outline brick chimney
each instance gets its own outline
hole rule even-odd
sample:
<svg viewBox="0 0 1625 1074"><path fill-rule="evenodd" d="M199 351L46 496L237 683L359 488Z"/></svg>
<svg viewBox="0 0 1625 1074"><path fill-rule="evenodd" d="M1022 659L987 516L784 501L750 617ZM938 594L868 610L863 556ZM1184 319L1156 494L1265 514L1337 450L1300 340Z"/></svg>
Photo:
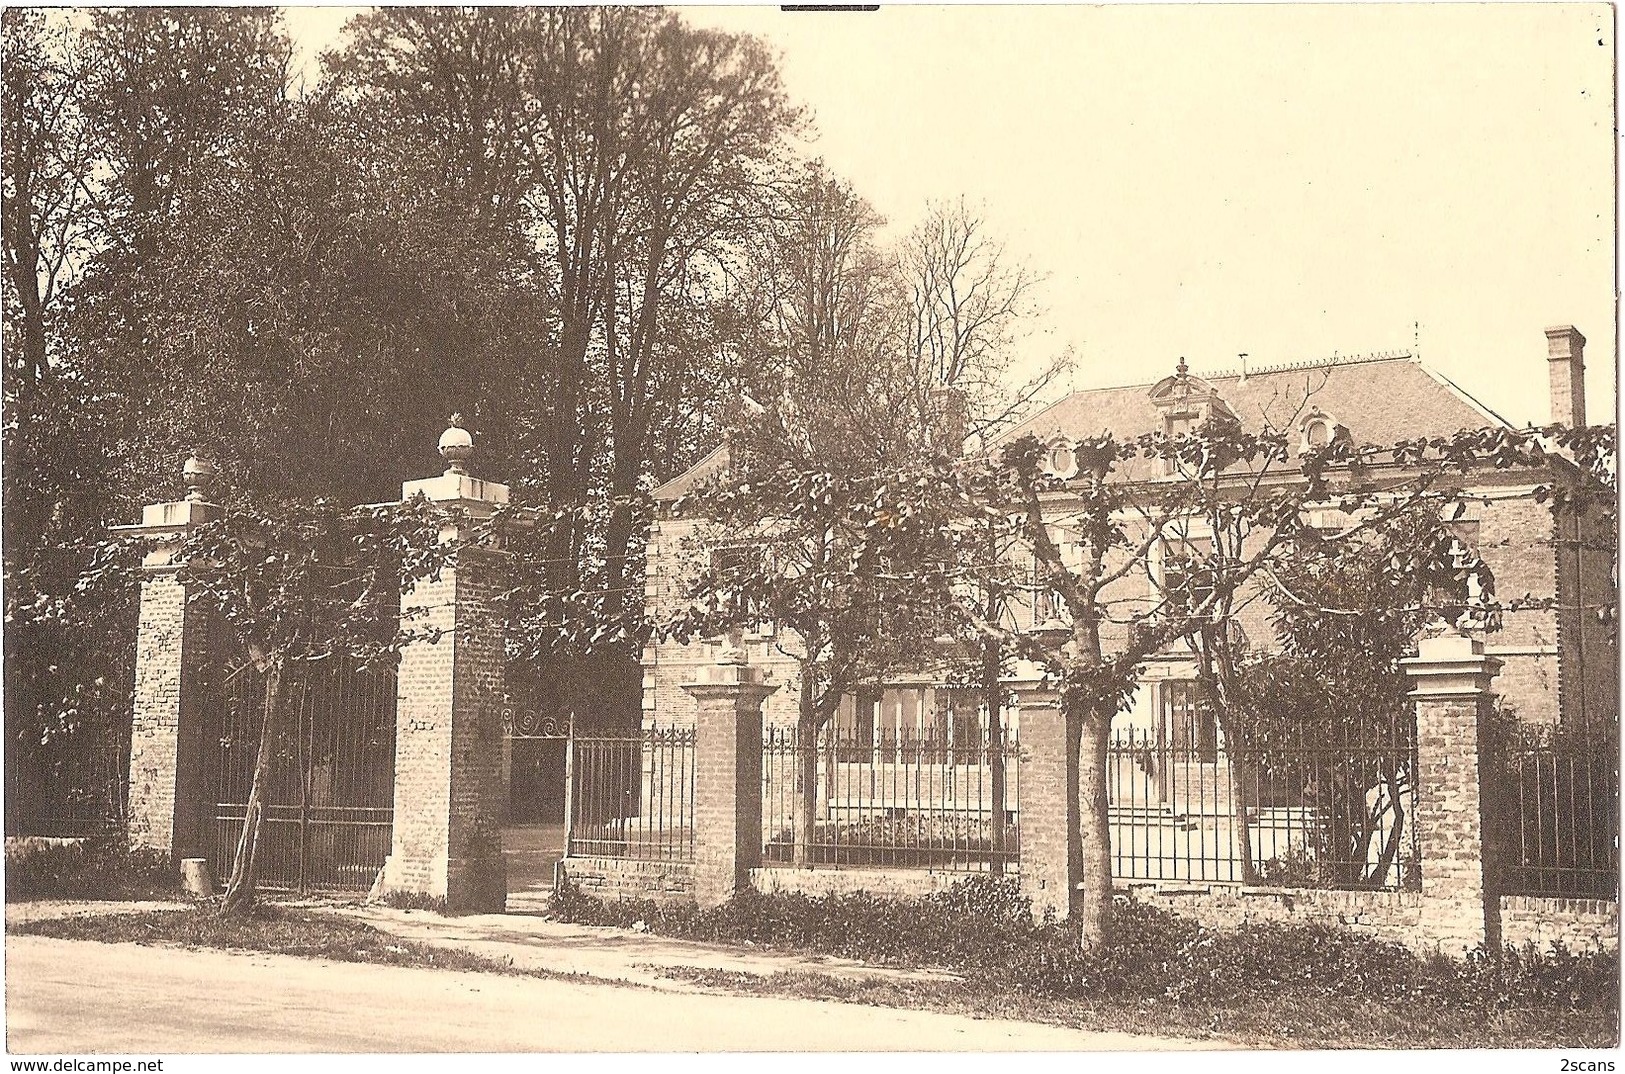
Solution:
<svg viewBox="0 0 1625 1074"><path fill-rule="evenodd" d="M1586 424L1583 351L1586 339L1572 324L1545 328L1549 352L1550 422L1580 428Z"/></svg>

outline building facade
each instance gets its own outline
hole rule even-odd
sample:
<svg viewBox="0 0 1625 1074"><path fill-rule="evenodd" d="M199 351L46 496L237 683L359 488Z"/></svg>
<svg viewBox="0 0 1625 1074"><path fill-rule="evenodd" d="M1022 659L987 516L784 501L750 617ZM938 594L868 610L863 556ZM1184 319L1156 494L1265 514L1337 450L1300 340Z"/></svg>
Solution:
<svg viewBox="0 0 1625 1074"><path fill-rule="evenodd" d="M1487 653L1502 663L1493 687L1501 705L1524 724L1583 726L1617 721L1617 642L1604 613L1616 602L1611 533L1598 514L1555 505L1544 490L1585 478L1559 458L1541 470L1477 468L1461 476L1466 510L1454 524L1460 540L1488 565L1500 598L1532 598L1502 615L1499 629L1484 637ZM1447 438L1462 430L1511 427L1506 420L1409 354L1399 353L1197 375L1183 367L1157 383L1077 391L1002 434L1002 443L1032 434L1048 447L1047 469L1064 479L1074 467L1071 439L1108 432L1123 440L1159 430L1171 434L1189 431L1216 411L1235 417L1249 430L1283 430L1310 446L1335 438L1380 445L1426 438ZM976 707L973 693L927 677L895 679L862 698L849 698L837 719L845 731L882 738L913 734L950 740L987 716ZM1146 662L1140 688L1119 720L1124 727L1150 729L1196 752L1215 747L1218 730L1197 700L1195 661L1187 647L1176 645ZM649 609L657 617L679 605L695 566L702 523L664 510L681 495L729 468L729 451L724 445L654 493L663 509L650 535L646 584ZM714 657L715 644L655 642L644 653L643 719L645 726L686 726L693 720L693 703L680 687ZM1585 425L1583 336L1570 325L1546 329L1552 423ZM767 627L741 639L747 658L780 687L765 703L768 725L793 725L798 705L794 640ZM1152 577L1126 575L1108 600L1154 606L1170 581L1153 562ZM1254 600L1237 614L1237 623L1254 645L1268 646L1271 635L1268 603Z"/></svg>

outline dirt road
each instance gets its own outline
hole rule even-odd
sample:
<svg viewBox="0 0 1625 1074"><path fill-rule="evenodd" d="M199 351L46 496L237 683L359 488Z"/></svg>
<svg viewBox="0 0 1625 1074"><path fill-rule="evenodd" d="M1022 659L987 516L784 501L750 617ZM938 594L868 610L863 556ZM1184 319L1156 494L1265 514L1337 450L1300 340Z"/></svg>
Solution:
<svg viewBox="0 0 1625 1074"><path fill-rule="evenodd" d="M12 1053L332 1052L735 1051L1140 1050L1179 1047L1180 1041L807 1000L683 993L597 983L326 962L271 955L145 947L13 936L6 943L7 1042Z"/></svg>

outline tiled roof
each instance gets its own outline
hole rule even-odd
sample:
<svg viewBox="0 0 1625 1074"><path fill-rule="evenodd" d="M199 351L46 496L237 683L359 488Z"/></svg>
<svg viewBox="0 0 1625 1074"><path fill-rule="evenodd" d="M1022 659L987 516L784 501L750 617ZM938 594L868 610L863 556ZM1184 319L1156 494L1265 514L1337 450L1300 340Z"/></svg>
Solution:
<svg viewBox="0 0 1625 1074"><path fill-rule="evenodd" d="M650 496L658 502L674 501L693 490L705 481L729 467L729 446L725 441L681 473L654 489Z"/></svg>
<svg viewBox="0 0 1625 1074"><path fill-rule="evenodd" d="M1194 375L1213 387L1248 429L1296 427L1297 419L1315 407L1347 428L1353 441L1385 445L1418 437L1448 436L1462 430L1510 424L1440 375L1427 369L1406 353L1269 367L1249 372ZM1119 438L1130 438L1160 429L1160 414L1149 398L1151 384L1079 390L1036 414L999 437L1006 442L1031 432L1042 439L1059 432L1078 437L1108 432Z"/></svg>

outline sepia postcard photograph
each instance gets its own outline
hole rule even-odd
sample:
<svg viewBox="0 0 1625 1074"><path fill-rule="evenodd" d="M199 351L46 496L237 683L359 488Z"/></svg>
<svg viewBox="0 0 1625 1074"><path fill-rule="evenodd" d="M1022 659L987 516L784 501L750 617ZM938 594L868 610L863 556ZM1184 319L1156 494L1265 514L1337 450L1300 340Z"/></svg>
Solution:
<svg viewBox="0 0 1625 1074"><path fill-rule="evenodd" d="M1617 10L1608 3L310 7L0 5L0 132L5 1046L11 1071L134 1074L194 1071L544 1069L554 1053L707 1071L836 1063L1246 1070L1492 1068L1613 1072L1621 1056L1617 392Z"/></svg>

